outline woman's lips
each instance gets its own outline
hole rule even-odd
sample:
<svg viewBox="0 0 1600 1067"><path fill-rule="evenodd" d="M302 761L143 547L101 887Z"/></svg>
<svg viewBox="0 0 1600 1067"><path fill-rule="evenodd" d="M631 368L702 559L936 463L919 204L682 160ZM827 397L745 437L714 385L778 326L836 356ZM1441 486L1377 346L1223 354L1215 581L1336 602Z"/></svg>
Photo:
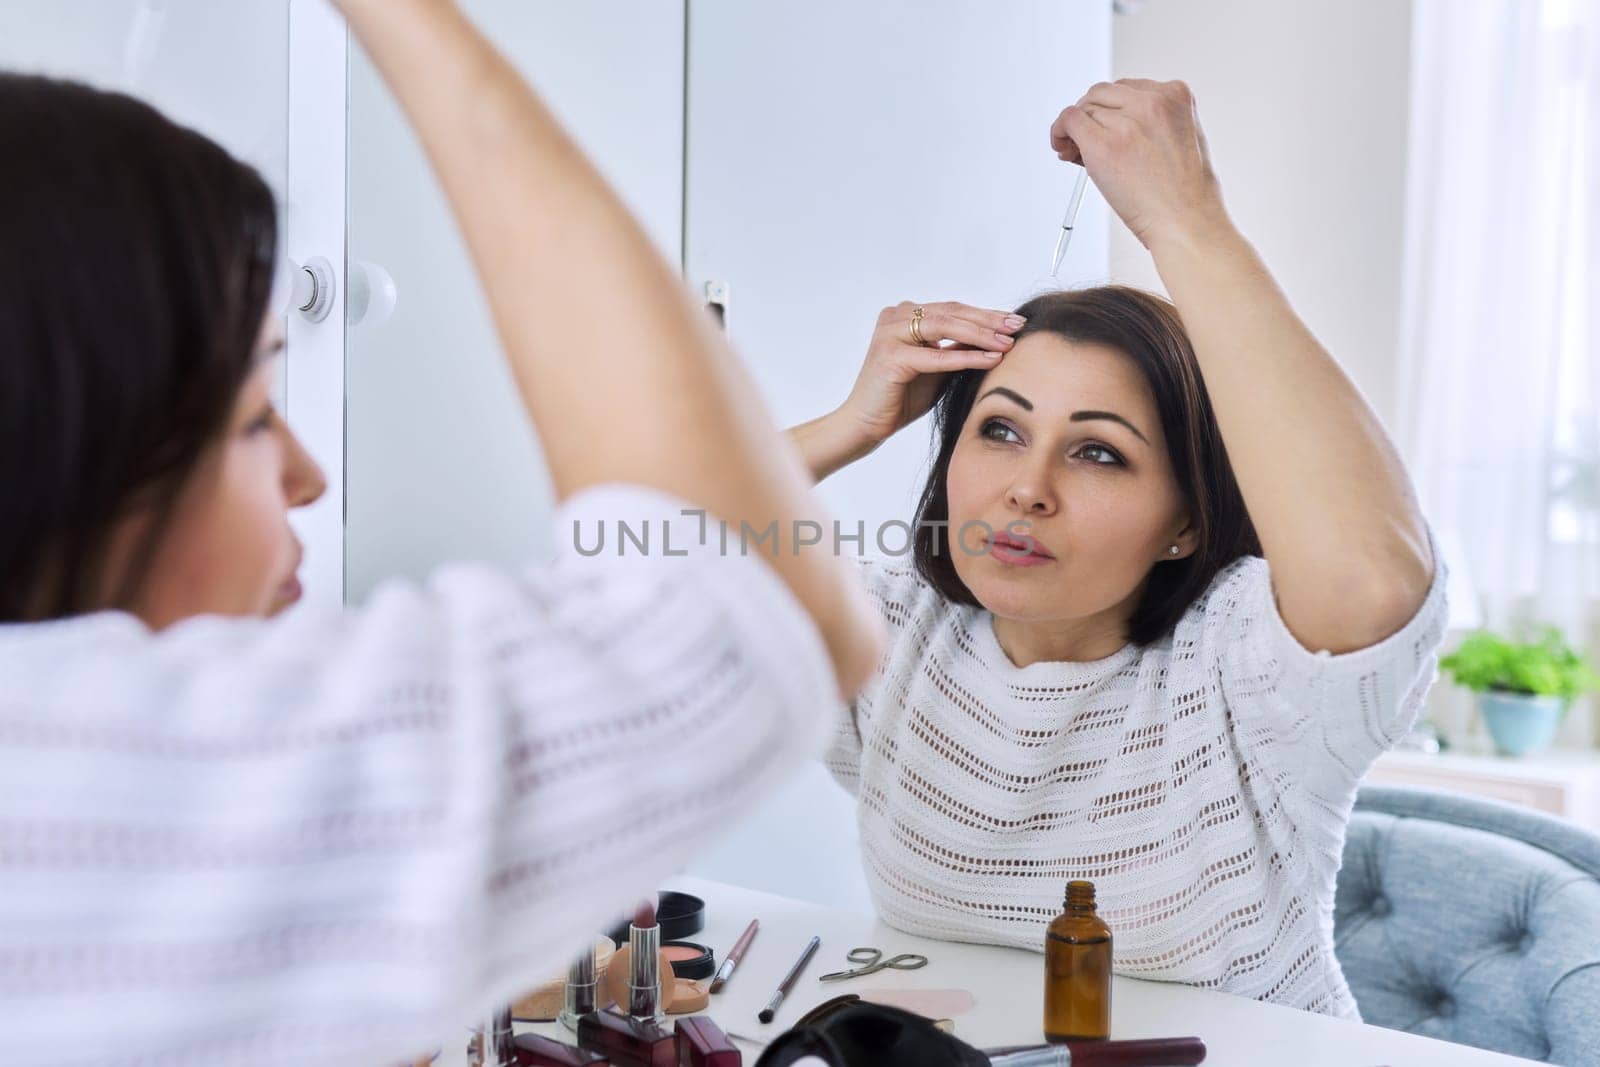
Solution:
<svg viewBox="0 0 1600 1067"><path fill-rule="evenodd" d="M1022 566L1040 566L1055 560L1035 539L1025 535L1009 533L1000 533L992 536L990 540L990 556L998 561L1009 565Z"/></svg>
<svg viewBox="0 0 1600 1067"><path fill-rule="evenodd" d="M287 579L281 584L278 595L280 602L286 606L298 602L303 596L304 591L299 575L299 571L304 561L304 549L297 542L296 547L296 557Z"/></svg>

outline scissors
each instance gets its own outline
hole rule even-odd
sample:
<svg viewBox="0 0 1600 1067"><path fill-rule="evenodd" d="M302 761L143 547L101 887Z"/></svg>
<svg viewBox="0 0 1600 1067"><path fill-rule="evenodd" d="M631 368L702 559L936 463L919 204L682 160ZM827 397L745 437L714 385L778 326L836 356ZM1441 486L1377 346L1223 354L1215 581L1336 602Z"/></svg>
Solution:
<svg viewBox="0 0 1600 1067"><path fill-rule="evenodd" d="M929 962L927 957L916 954L901 954L885 959L879 949L868 947L851 949L847 956L849 962L860 965L853 969L821 975L819 981L825 982L849 979L875 973L884 969L916 970L926 966Z"/></svg>

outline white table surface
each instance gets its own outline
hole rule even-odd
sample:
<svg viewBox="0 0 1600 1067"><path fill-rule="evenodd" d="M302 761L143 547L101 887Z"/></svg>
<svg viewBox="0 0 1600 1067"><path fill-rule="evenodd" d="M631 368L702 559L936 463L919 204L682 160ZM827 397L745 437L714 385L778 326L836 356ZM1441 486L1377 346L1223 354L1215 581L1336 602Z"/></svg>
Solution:
<svg viewBox="0 0 1600 1067"><path fill-rule="evenodd" d="M770 1041L813 1006L840 993L874 988L967 989L976 997L976 1008L954 1018L957 1037L980 1048L1042 1042L1042 954L1006 948L928 940L901 933L870 917L712 881L681 877L666 887L696 894L707 901L707 928L690 939L714 948L718 964L750 919L760 919L760 930L735 975L712 1000L707 1013L727 1032ZM1536 1062L1191 987L1117 977L1113 989L1112 1038L1200 1036L1208 1047L1207 1063L1225 1067L1434 1067L1482 1067ZM857 946L875 946L890 955L908 951L928 956L930 965L917 971L882 971L867 977L822 985L817 976L849 966L844 955ZM821 935L819 950L771 1024L761 1024L756 1016L812 935ZM558 1023L517 1026L517 1032L535 1032L569 1041L576 1039ZM740 1040L746 1064L753 1064L762 1046ZM458 1061L447 1049L440 1065Z"/></svg>

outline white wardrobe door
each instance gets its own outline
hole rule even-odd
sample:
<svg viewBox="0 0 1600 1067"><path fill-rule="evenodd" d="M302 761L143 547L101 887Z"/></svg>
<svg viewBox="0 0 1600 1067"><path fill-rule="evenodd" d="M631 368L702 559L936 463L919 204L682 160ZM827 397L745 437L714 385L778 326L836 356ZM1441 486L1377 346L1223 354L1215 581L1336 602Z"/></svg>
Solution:
<svg viewBox="0 0 1600 1067"><path fill-rule="evenodd" d="M258 169L280 197L284 193L287 150L288 0L128 0L9 0L0 7L0 69L34 72L86 81L104 89L128 92L149 102L175 121L197 128Z"/></svg>
<svg viewBox="0 0 1600 1067"><path fill-rule="evenodd" d="M437 184L395 105L365 57L352 54L350 86L349 260L352 271L372 262L393 278L397 300L386 321L380 308L351 328L347 353L347 480L346 553L349 600L358 602L381 580L394 574L420 578L441 562L465 557L516 566L551 548L547 523L553 501L541 454L504 366L482 293ZM543 0L466 0L467 10L540 90L675 264L681 260L684 11L682 0L593 0L580 4Z"/></svg>
<svg viewBox="0 0 1600 1067"><path fill-rule="evenodd" d="M1061 109L1110 72L1111 4L1092 0L1015 0L993 5L947 0L788 0L756 4L735 0L690 0L686 265L691 284L727 284L726 326L781 421L788 425L822 414L842 401L856 376L878 309L905 299L1012 307L1045 288L1104 282L1108 268L1106 208L1091 189L1058 282L1049 277L1049 262L1073 173L1048 150L1048 126ZM696 872L843 906L867 906L856 858L851 804L818 767L763 810L732 841L697 865ZM884 520L909 520L928 454L928 430L920 423L820 488L847 532L865 522L868 553L878 553L874 532ZM884 551L899 552L905 534L890 527Z"/></svg>
<svg viewBox="0 0 1600 1067"><path fill-rule="evenodd" d="M77 0L11 0L0 7L0 67L70 78L141 97L175 121L205 133L262 174L279 201L279 260L323 256L342 261L345 225L343 106L345 90L344 26L324 0ZM309 600L336 604L342 594L342 498L339 475L343 465L342 322L336 316L315 324L293 315L286 320L288 347L274 398L329 475L328 493L316 506L296 513L294 523L309 552L302 574Z"/></svg>

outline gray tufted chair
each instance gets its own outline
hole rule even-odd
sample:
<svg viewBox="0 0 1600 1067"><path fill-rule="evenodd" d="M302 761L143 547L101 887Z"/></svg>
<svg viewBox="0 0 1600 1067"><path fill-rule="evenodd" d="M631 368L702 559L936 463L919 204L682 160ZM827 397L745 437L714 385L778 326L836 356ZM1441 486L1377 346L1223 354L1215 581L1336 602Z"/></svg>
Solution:
<svg viewBox="0 0 1600 1067"><path fill-rule="evenodd" d="M1600 1066L1600 838L1571 824L1521 808L1449 793L1368 785L1360 790L1349 826L1337 888L1335 919L1336 954L1366 1022L1572 1067Z"/></svg>

